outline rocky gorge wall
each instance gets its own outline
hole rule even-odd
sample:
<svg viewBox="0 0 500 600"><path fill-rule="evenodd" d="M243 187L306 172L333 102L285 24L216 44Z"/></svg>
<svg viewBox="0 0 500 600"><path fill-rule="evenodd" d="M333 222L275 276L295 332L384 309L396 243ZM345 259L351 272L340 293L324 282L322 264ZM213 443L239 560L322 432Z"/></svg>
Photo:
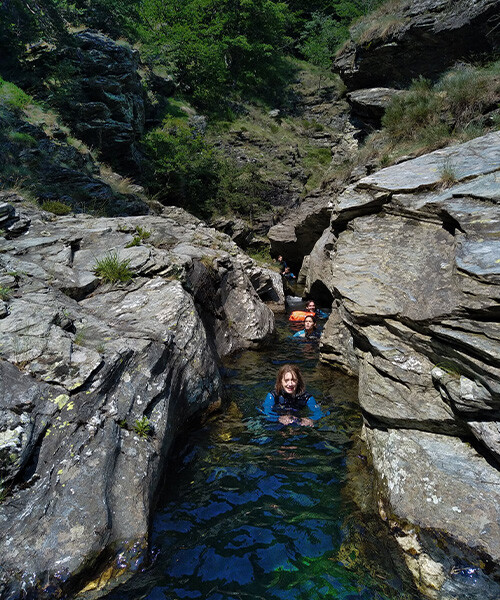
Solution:
<svg viewBox="0 0 500 600"><path fill-rule="evenodd" d="M0 507L0 545L3 558L0 570L0 598L47 596L99 587L103 583L137 569L147 561L148 526L155 495L172 441L190 420L220 407L224 397L218 367L220 357L234 350L266 343L274 335L274 315L259 297L284 304L280 274L258 266L224 234L215 231L181 209L168 206L160 216L96 218L85 215L58 217L34 207L16 193L3 192L0 204L0 340L0 475L3 492ZM127 282L106 283L96 275L96 264L107 257L127 266L134 276Z"/></svg>
<svg viewBox="0 0 500 600"><path fill-rule="evenodd" d="M364 417L364 434L376 475L379 512L402 549L407 564L422 592L433 598L498 598L500 594L500 521L499 516L500 466L499 424L500 414L500 132L494 132L460 145L453 146L383 169L358 181L332 200L331 222L309 256L306 291L326 287L333 297L333 309L321 339L321 360L359 376L359 398ZM442 172L452 170L455 180L444 185Z"/></svg>

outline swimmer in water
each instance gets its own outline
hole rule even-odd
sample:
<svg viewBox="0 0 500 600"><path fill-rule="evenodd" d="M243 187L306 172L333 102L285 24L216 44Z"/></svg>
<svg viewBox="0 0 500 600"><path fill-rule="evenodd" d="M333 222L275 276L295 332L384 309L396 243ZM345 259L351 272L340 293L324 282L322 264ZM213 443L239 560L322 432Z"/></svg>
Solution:
<svg viewBox="0 0 500 600"><path fill-rule="evenodd" d="M264 401L263 412L270 420L279 422L285 425L296 424L307 426L312 426L315 420L321 418L324 414L312 395L305 392L305 382L298 366L290 364L285 364L278 371L274 390L268 393ZM304 417L300 415L306 408L309 412L309 417Z"/></svg>
<svg viewBox="0 0 500 600"><path fill-rule="evenodd" d="M316 317L312 315L307 315L304 320L304 329L299 331L295 333L293 337L296 338L308 339L311 340L320 338L320 333L317 329L316 321Z"/></svg>

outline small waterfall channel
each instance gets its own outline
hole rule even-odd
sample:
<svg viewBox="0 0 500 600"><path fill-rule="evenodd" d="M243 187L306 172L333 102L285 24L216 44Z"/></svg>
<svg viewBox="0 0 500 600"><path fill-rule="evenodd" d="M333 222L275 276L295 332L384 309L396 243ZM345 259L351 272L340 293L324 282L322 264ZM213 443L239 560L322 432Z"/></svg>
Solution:
<svg viewBox="0 0 500 600"><path fill-rule="evenodd" d="M229 358L225 365L225 380L231 403L229 409L179 442L166 476L167 482L154 516L152 542L156 557L152 565L106 596L107 600L179 600L183 599L220 600L262 599L271 600L361 599L366 600L419 599L411 584L396 574L400 569L382 524L374 513L361 512L353 497L369 498L371 485L362 448L357 442L361 426L356 381L319 363L318 342L305 342L291 337L303 324L289 324L286 315L277 315L278 336L273 347L258 351L246 351ZM326 415L310 427L269 422L260 411L266 393L272 389L278 367L285 362L298 363L306 380L308 392L313 393Z"/></svg>

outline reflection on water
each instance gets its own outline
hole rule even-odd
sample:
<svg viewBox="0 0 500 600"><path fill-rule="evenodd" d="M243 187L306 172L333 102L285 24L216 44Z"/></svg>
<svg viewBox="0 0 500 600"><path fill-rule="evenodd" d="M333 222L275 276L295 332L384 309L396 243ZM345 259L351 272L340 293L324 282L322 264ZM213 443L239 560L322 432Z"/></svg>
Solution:
<svg viewBox="0 0 500 600"><path fill-rule="evenodd" d="M290 339L294 328L282 317L276 344L267 352L246 352L231 358L225 365L227 387L231 402L229 410L204 428L193 433L179 450L176 461L165 477L169 484L164 491L153 524L153 545L159 553L152 567L109 595L109 599L130 599L167 600L194 598L205 600L258 599L279 600L340 598L346 600L355 599L411 598L400 580L387 572L384 552L365 560L361 551L368 538L368 530L345 492L347 473L346 463L354 432L359 431L360 421L354 381L318 363L317 344ZM312 428L269 423L259 411L267 392L272 389L278 365L285 362L299 362L308 386L327 414Z"/></svg>

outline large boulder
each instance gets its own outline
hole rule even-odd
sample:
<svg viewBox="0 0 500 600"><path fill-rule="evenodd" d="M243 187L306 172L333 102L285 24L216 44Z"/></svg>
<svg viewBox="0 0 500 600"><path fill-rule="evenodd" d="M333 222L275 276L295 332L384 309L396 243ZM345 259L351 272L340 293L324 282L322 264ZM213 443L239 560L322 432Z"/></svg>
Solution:
<svg viewBox="0 0 500 600"><path fill-rule="evenodd" d="M351 40L338 55L334 63L334 70L339 73L349 90L382 86L405 87L414 79L423 76L434 80L457 61L469 61L483 54L493 55L500 46L500 32L497 24L498 0L486 0L451 2L444 0L408 0L397 5L391 4L391 13L375 13L371 20L372 33L366 32L364 41L358 42ZM354 39L361 38L362 33L354 27L351 33Z"/></svg>
<svg viewBox="0 0 500 600"><path fill-rule="evenodd" d="M495 538L498 525L496 485L500 470L498 435L500 419L500 328L498 324L498 305L500 298L500 190L500 133L496 132L382 170L360 180L332 201L332 221L310 254L306 291L326 285L335 301L321 340L322 359L351 373L359 373L359 398L365 419L365 431L379 485L380 510L404 552L409 567L423 593L436 598L471 598L479 588L486 599L500 596L500 559ZM456 183L445 188L441 173L451 165Z"/></svg>
<svg viewBox="0 0 500 600"><path fill-rule="evenodd" d="M168 207L167 216L102 219L82 215L56 218L20 201L1 204L5 229L0 241L0 282L3 300L0 309L0 480L4 499L0 506L0 546L3 559L0 569L0 596L14 598L46 593L50 596L80 589L101 571L100 582L127 574L148 560L148 528L155 494L172 441L186 421L219 407L224 397L218 367L221 356L232 351L265 343L274 334L273 312L260 300L251 279L270 294L276 281L272 272L256 265L225 235L210 228L181 209ZM96 265L105 258L133 273L131 281L107 283L96 274ZM14 229L19 222L25 223L23 233Z"/></svg>

